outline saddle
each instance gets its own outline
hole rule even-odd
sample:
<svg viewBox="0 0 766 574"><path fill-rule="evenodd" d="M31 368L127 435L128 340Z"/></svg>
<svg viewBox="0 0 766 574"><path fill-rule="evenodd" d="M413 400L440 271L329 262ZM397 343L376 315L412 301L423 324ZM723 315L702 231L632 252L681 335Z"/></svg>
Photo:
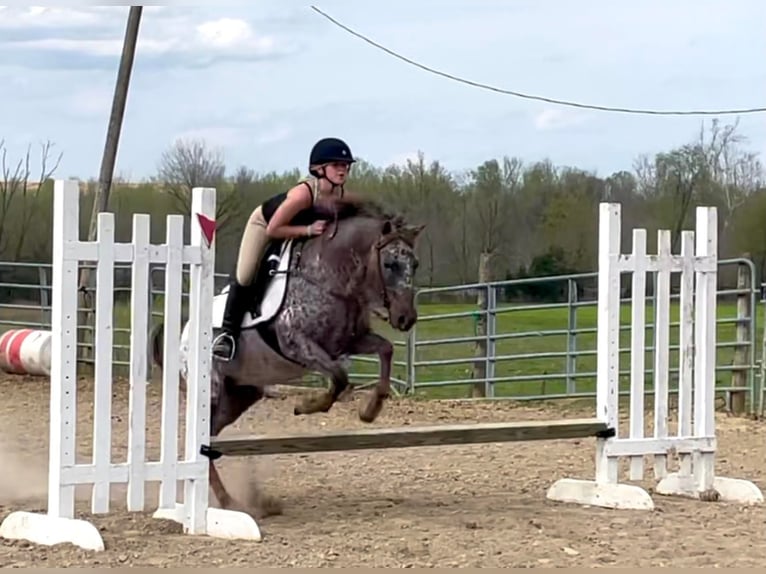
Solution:
<svg viewBox="0 0 766 574"><path fill-rule="evenodd" d="M244 315L241 326L242 330L253 328L272 319L280 311L287 290L288 272L293 253L294 245L293 239L288 240L276 240L270 241L263 253L258 272L251 288L252 298ZM214 297L213 306L213 328L221 328L229 286L227 285Z"/></svg>

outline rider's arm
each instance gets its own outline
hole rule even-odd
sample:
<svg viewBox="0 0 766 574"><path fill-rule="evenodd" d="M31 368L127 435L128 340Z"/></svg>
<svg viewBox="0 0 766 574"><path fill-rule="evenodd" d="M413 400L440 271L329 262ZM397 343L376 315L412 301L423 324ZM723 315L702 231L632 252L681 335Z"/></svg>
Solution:
<svg viewBox="0 0 766 574"><path fill-rule="evenodd" d="M274 213L269 222L266 230L268 237L282 239L309 235L307 226L300 226L290 225L289 222L302 210L311 207L312 203L312 198L310 190L304 184L299 184L289 190L286 198Z"/></svg>

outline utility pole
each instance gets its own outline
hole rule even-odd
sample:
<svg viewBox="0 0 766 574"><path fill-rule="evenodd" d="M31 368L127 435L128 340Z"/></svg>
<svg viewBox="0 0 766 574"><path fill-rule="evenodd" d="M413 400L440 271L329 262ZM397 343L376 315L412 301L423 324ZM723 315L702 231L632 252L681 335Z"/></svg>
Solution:
<svg viewBox="0 0 766 574"><path fill-rule="evenodd" d="M94 199L93 207L89 225L88 240L94 240L96 235L98 214L107 210L124 113L133 65L142 11L143 6L130 6L119 67L117 76L101 165L98 185ZM80 306L84 314L84 324L90 324L90 319L92 315L92 294L89 289L91 270L85 266L81 271L79 284L80 290ZM92 352L92 347L85 348Z"/></svg>

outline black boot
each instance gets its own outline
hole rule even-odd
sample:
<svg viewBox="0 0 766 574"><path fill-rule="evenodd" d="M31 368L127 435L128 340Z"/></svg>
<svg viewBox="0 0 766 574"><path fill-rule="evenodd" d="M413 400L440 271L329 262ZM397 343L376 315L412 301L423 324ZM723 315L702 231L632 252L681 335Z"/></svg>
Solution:
<svg viewBox="0 0 766 574"><path fill-rule="evenodd" d="M240 284L235 280L230 283L222 324L221 331L213 341L212 349L213 355L221 361L228 362L232 360L236 354L236 345L240 332L243 318L249 303L248 296L252 290L248 287Z"/></svg>

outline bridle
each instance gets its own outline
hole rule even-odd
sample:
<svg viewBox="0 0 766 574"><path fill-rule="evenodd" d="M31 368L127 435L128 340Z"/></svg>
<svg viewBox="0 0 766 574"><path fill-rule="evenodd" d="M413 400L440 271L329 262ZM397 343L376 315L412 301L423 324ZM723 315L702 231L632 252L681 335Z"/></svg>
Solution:
<svg viewBox="0 0 766 574"><path fill-rule="evenodd" d="M383 274L382 263L380 253L382 249L391 243L396 240L403 240L408 246L413 247L412 243L408 240L406 236L399 231L395 230L383 235L376 240L370 251L368 266L372 265L375 270L376 280L378 284L378 293L382 300L384 308L388 309L391 301ZM322 288L326 288L326 286L302 272L300 264L302 249L296 250L296 260L295 267L289 271L281 272L291 275L297 275L318 287ZM350 294L337 292L332 290L328 290L329 294L341 300L348 300L353 298ZM337 218L335 222L336 224L335 229L337 232ZM328 240L332 238L331 235Z"/></svg>
<svg viewBox="0 0 766 574"><path fill-rule="evenodd" d="M373 246L370 256L375 269L379 286L379 294L382 299L384 308L388 309L390 303L390 299L387 286L383 274L380 252L384 247L396 240L403 240L409 247L414 247L400 231L393 231L384 235L377 240Z"/></svg>

